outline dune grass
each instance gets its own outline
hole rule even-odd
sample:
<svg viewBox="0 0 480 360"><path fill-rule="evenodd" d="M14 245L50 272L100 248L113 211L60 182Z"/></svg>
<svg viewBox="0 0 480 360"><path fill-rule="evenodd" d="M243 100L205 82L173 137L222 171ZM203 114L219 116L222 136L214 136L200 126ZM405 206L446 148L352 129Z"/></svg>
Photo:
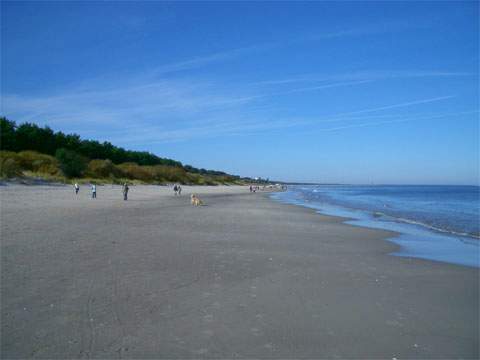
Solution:
<svg viewBox="0 0 480 360"><path fill-rule="evenodd" d="M129 162L116 165L108 159L104 160L97 159L89 160L84 171L77 177L68 177L62 170L61 164L55 157L33 151L22 151L17 153L9 151L0 151L0 178L6 179L19 178L32 178L55 182L70 183L74 182L85 183L95 182L99 184L108 183L120 184L125 182L141 184L163 184L174 183L200 185L243 184L243 181L236 177L225 175L206 175L188 172L183 167L162 165L144 166L138 165L137 163Z"/></svg>

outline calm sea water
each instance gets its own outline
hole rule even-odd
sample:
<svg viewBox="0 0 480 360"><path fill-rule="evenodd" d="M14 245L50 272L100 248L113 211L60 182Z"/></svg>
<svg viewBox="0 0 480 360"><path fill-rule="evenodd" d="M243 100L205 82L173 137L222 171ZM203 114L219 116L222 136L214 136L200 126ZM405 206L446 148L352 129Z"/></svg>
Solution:
<svg viewBox="0 0 480 360"><path fill-rule="evenodd" d="M357 225L397 231L403 235L390 240L400 245L402 250L394 255L416 257L471 266L479 266L480 207L480 187L476 186L367 186L313 185L311 186L290 186L287 192L273 194L274 198L281 201L314 208L325 214L349 217L353 219L350 223Z"/></svg>

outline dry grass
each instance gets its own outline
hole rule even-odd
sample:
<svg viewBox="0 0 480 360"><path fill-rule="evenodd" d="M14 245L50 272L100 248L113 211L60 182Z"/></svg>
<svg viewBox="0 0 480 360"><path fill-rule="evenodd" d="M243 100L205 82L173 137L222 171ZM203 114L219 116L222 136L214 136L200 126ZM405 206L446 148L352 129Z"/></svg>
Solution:
<svg viewBox="0 0 480 360"><path fill-rule="evenodd" d="M83 177L76 179L67 179L61 171L59 162L55 157L43 154L33 151L23 151L18 153L6 151L0 151L0 177L5 178L26 177L41 178L48 181L69 182L89 183L94 182L99 184L106 183L113 183L120 184L126 181L133 183L144 184L156 184L175 183L197 185L241 184L243 183L234 177L205 175L190 173L181 167L159 165L151 166L141 166L135 163L124 163L117 165L113 164L110 160L101 160L95 159L90 161Z"/></svg>

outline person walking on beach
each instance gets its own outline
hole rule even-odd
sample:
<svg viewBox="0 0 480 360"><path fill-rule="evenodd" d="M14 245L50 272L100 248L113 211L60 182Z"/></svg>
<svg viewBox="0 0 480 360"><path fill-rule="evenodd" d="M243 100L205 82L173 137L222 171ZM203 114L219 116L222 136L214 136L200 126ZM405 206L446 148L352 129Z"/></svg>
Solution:
<svg viewBox="0 0 480 360"><path fill-rule="evenodd" d="M94 184L91 185L92 198L96 198L96 185Z"/></svg>
<svg viewBox="0 0 480 360"><path fill-rule="evenodd" d="M76 183L74 184L75 194L78 194L79 190L79 186L78 183Z"/></svg>
<svg viewBox="0 0 480 360"><path fill-rule="evenodd" d="M128 198L128 194L129 188L127 183L124 183L123 188L122 192L123 191L124 198L125 202Z"/></svg>
<svg viewBox="0 0 480 360"><path fill-rule="evenodd" d="M182 189L180 185L178 185L177 189L179 197L181 194Z"/></svg>
<svg viewBox="0 0 480 360"><path fill-rule="evenodd" d="M175 197L177 194L178 189L176 183L173 188L174 192Z"/></svg>

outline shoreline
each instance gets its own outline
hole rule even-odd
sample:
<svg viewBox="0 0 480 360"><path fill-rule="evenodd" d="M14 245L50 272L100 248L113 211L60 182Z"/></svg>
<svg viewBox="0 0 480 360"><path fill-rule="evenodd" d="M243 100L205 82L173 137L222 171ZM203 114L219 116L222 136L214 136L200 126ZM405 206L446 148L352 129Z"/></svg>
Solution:
<svg viewBox="0 0 480 360"><path fill-rule="evenodd" d="M299 201L280 193L271 195L272 200L282 203L308 208L319 214L344 218L344 224L372 229L392 231L393 235L385 240L393 243L399 246L399 250L389 255L407 257L476 268L480 268L478 249L480 245L479 240L474 236L436 230L424 224L411 221L402 221L388 215L383 219L378 219L375 212L326 203L319 204Z"/></svg>
<svg viewBox="0 0 480 360"><path fill-rule="evenodd" d="M90 199L85 187L80 190L81 197L75 198L71 188L14 185L0 188L1 204L2 264L2 322L1 355L5 358L117 358L312 358L478 358L479 273L478 269L426 260L388 256L399 247L385 239L393 232L366 228L343 223L344 218L319 214L313 209L275 202L267 193L250 194L247 187L185 187L181 197L175 197L169 188L157 186L133 186L128 202L122 201L120 187L100 187L97 199ZM191 207L188 194L195 190L207 206Z"/></svg>
<svg viewBox="0 0 480 360"><path fill-rule="evenodd" d="M388 221L402 224L406 224L420 227L427 230L431 231L432 233L451 236L455 236L460 238L469 239L480 240L480 232L467 232L439 227L422 221L405 218L390 214L382 211L333 203L325 202L322 204L334 209L362 213L368 213L374 218L379 218L384 217L389 219ZM439 188L447 186L465 188L480 188L479 186L475 185L376 185L373 187L394 186L399 186L407 188L410 187L439 187ZM308 207L309 203L304 203L296 202L292 199L292 201L282 199L281 201ZM338 185L343 187L348 186L356 186L354 187L365 186L372 187L372 185L354 185L338 184ZM311 207L322 211L323 209L318 206L317 207L313 206ZM321 184L318 186L326 186L326 184ZM353 218L353 220L357 220L357 218ZM327 212L331 210L324 210ZM337 184L331 184L336 186Z"/></svg>

